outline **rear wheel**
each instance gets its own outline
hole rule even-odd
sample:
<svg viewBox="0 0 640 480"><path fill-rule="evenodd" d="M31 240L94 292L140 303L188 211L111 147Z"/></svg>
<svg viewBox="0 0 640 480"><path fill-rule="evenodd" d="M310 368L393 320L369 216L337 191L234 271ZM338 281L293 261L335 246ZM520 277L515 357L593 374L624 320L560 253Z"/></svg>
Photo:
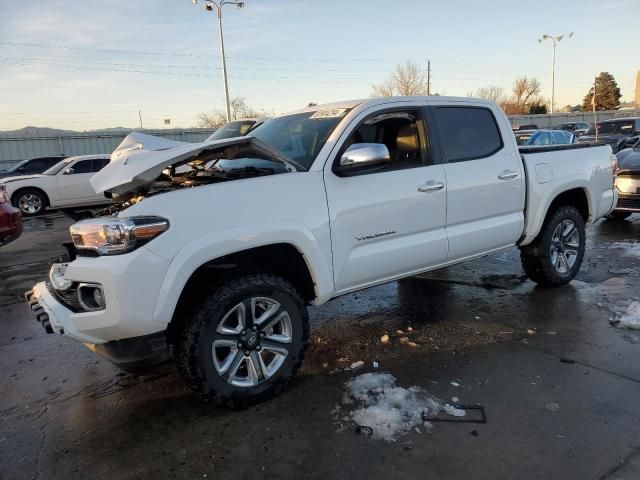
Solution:
<svg viewBox="0 0 640 480"><path fill-rule="evenodd" d="M584 256L586 240L584 224L584 220L578 210L571 206L562 206L549 214L540 233L532 243L521 248L521 261L526 274L533 281L544 286L558 286L567 284L575 277L579 270Z"/></svg>
<svg viewBox="0 0 640 480"><path fill-rule="evenodd" d="M619 210L613 210L607 217L607 218L615 220L625 220L632 215L632 212L630 212Z"/></svg>
<svg viewBox="0 0 640 480"><path fill-rule="evenodd" d="M14 206L20 210L23 216L28 217L36 216L42 214L46 208L47 204L46 196L39 190L35 189L25 189L19 191L15 194L12 202Z"/></svg>
<svg viewBox="0 0 640 480"><path fill-rule="evenodd" d="M180 369L192 388L205 399L233 408L239 408L268 399L280 393L301 365L307 345L309 332L308 315L304 301L294 286L280 277L266 274L244 276L222 284L209 294L193 310L193 314L183 327L176 346L176 358Z"/></svg>

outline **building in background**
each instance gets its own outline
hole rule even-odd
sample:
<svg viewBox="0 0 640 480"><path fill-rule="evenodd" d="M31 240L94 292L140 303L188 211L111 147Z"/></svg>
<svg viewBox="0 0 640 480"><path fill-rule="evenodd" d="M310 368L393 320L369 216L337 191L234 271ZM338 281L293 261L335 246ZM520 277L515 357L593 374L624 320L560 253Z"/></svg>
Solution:
<svg viewBox="0 0 640 480"><path fill-rule="evenodd" d="M638 70L636 80L635 99L635 103L636 107L640 107L640 70Z"/></svg>

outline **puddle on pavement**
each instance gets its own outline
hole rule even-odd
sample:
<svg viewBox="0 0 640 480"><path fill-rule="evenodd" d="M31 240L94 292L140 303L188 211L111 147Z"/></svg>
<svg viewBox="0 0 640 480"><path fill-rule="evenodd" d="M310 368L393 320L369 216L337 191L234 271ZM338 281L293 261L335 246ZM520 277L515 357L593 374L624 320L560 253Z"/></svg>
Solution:
<svg viewBox="0 0 640 480"><path fill-rule="evenodd" d="M47 230L53 230L56 226L56 218L46 217L36 217L36 218L23 219L23 228L25 232L29 232Z"/></svg>

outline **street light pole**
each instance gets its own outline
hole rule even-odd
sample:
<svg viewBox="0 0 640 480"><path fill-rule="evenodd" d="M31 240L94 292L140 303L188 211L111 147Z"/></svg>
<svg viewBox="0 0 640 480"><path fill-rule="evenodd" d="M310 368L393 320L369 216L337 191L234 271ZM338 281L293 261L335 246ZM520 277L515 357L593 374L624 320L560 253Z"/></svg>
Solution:
<svg viewBox="0 0 640 480"><path fill-rule="evenodd" d="M244 6L244 2L239 2L224 0L218 0L218 2L211 0L205 0L205 8L207 11L211 11L215 10L217 14L219 28L220 46L222 66L224 88L226 112L226 118L227 122L231 122L231 112L228 85L224 44L222 21L222 7L227 4L234 5L239 9ZM193 5L197 4L197 0L192 0Z"/></svg>
<svg viewBox="0 0 640 480"><path fill-rule="evenodd" d="M557 43L561 41L565 37L571 38L574 33L570 32L572 33L553 36L551 35L545 34L540 38L538 40L539 44L546 40L551 40L553 49L552 60L552 85L551 98L550 113L554 114L555 98L555 74L556 52L556 47Z"/></svg>

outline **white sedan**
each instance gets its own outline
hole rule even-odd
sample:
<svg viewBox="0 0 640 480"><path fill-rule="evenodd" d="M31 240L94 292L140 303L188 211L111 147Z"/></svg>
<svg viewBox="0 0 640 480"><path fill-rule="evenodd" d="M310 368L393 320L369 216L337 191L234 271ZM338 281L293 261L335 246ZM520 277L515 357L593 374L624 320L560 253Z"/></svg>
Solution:
<svg viewBox="0 0 640 480"><path fill-rule="evenodd" d="M93 175L107 165L110 160L110 155L87 155L67 158L58 163L41 174L12 177L0 182L0 190L5 190L14 206L20 209L22 215L27 217L39 215L48 207L56 208L86 206L105 204L111 202L102 194L96 194L89 181Z"/></svg>

